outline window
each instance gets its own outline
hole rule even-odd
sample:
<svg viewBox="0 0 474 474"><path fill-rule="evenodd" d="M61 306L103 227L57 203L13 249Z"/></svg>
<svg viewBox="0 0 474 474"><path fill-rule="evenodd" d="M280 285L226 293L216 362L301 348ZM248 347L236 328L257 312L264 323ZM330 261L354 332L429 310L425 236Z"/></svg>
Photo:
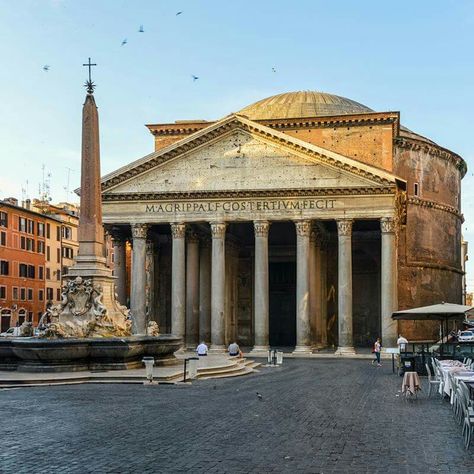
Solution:
<svg viewBox="0 0 474 474"><path fill-rule="evenodd" d="M0 226L3 227L7 228L8 226L8 214L5 212L0 212Z"/></svg>
<svg viewBox="0 0 474 474"><path fill-rule="evenodd" d="M65 266L64 267L63 265L62 270L63 277L67 275L69 267Z"/></svg>
<svg viewBox="0 0 474 474"><path fill-rule="evenodd" d="M6 286L0 286L0 299L6 299L6 295L7 291Z"/></svg>
<svg viewBox="0 0 474 474"><path fill-rule="evenodd" d="M419 195L419 183L414 183L414 195L417 196Z"/></svg>
<svg viewBox="0 0 474 474"><path fill-rule="evenodd" d="M46 268L46 279L49 280L51 279L51 273L50 268Z"/></svg>
<svg viewBox="0 0 474 474"><path fill-rule="evenodd" d="M57 250L57 263L60 263L61 261L61 252L59 248Z"/></svg>
<svg viewBox="0 0 474 474"><path fill-rule="evenodd" d="M28 288L27 292L28 300L31 301L33 300L33 289L29 288Z"/></svg>
<svg viewBox="0 0 474 474"><path fill-rule="evenodd" d="M26 310L22 309L21 309L18 314L18 322L20 325L24 323L22 322L25 322L26 314Z"/></svg>
<svg viewBox="0 0 474 474"><path fill-rule="evenodd" d="M61 228L58 226L56 229L57 236L56 237L57 241L60 241L61 239Z"/></svg>
<svg viewBox="0 0 474 474"><path fill-rule="evenodd" d="M35 252L35 243L34 239L27 238L26 241L26 250Z"/></svg>
<svg viewBox="0 0 474 474"><path fill-rule="evenodd" d="M20 247L22 250L26 250L26 237L22 236L20 238Z"/></svg>
<svg viewBox="0 0 474 474"><path fill-rule="evenodd" d="M9 262L5 260L0 260L0 275L9 275Z"/></svg>
<svg viewBox="0 0 474 474"><path fill-rule="evenodd" d="M44 268L43 266L39 266L38 269L38 278L41 280L45 279L44 278Z"/></svg>
<svg viewBox="0 0 474 474"><path fill-rule="evenodd" d="M56 277L56 278L59 282L61 279L61 270L57 270Z"/></svg>
<svg viewBox="0 0 474 474"><path fill-rule="evenodd" d="M44 237L44 223L37 222L37 235L41 237Z"/></svg>
<svg viewBox="0 0 474 474"><path fill-rule="evenodd" d="M46 249L46 260L49 261L50 261L50 246L47 246Z"/></svg>
<svg viewBox="0 0 474 474"><path fill-rule="evenodd" d="M19 217L19 231L22 232L26 232L27 226L26 222L27 220L27 219L23 217Z"/></svg>
<svg viewBox="0 0 474 474"><path fill-rule="evenodd" d="M38 297L39 301L44 301L44 290L42 289L40 289L38 293Z"/></svg>
<svg viewBox="0 0 474 474"><path fill-rule="evenodd" d="M61 299L61 293L59 288L57 288L56 291L56 299L59 300Z"/></svg>
<svg viewBox="0 0 474 474"><path fill-rule="evenodd" d="M5 246L7 245L6 242L6 232L0 232L0 244L1 246Z"/></svg>
<svg viewBox="0 0 474 474"><path fill-rule="evenodd" d="M49 223L47 223L46 226L46 238L49 239L50 239L50 231L51 227Z"/></svg>
<svg viewBox="0 0 474 474"><path fill-rule="evenodd" d="M33 265L28 265L28 278L30 278L34 279L35 277L35 266Z"/></svg>
<svg viewBox="0 0 474 474"><path fill-rule="evenodd" d="M73 259L73 248L67 247L63 247L62 250L62 254L63 258Z"/></svg>
<svg viewBox="0 0 474 474"><path fill-rule="evenodd" d="M30 311L28 313L28 321L31 322L33 321L33 313L34 312Z"/></svg>
<svg viewBox="0 0 474 474"><path fill-rule="evenodd" d="M25 301L26 299L26 288L22 288L24 287L20 288L20 299L21 301Z"/></svg>
<svg viewBox="0 0 474 474"><path fill-rule="evenodd" d="M12 287L12 299L14 300L18 300L18 287Z"/></svg>
<svg viewBox="0 0 474 474"><path fill-rule="evenodd" d="M72 238L72 228L67 226L63 226L62 229L62 235L63 239L66 239L71 240Z"/></svg>
<svg viewBox="0 0 474 474"><path fill-rule="evenodd" d="M45 245L43 241L37 241L37 252L43 254L45 253Z"/></svg>
<svg viewBox="0 0 474 474"><path fill-rule="evenodd" d="M30 234L34 234L34 221L27 219L27 232Z"/></svg>
<svg viewBox="0 0 474 474"><path fill-rule="evenodd" d="M19 266L19 277L27 278L28 276L28 265L26 264L20 263Z"/></svg>
<svg viewBox="0 0 474 474"><path fill-rule="evenodd" d="M53 288L48 288L50 287L46 288L46 296L47 300L53 300Z"/></svg>

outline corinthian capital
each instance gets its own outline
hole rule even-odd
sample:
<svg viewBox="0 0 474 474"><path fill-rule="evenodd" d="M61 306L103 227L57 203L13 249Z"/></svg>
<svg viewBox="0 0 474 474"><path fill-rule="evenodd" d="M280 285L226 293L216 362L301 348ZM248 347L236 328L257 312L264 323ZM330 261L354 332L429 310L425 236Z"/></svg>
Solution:
<svg viewBox="0 0 474 474"><path fill-rule="evenodd" d="M311 231L311 222L308 220L304 220L300 221L296 221L295 223L296 231L298 236L308 236L309 238Z"/></svg>
<svg viewBox="0 0 474 474"><path fill-rule="evenodd" d="M185 237L186 229L186 225L183 223L172 223L171 225L170 223L171 229L171 231L173 239L179 238L183 238Z"/></svg>
<svg viewBox="0 0 474 474"><path fill-rule="evenodd" d="M133 224L132 227L132 237L135 239L146 239L147 236L148 224Z"/></svg>
<svg viewBox="0 0 474 474"><path fill-rule="evenodd" d="M268 221L254 221L254 227L255 237L267 237L268 235L270 225Z"/></svg>
<svg viewBox="0 0 474 474"><path fill-rule="evenodd" d="M210 224L211 228L212 238L224 238L225 236L226 228L226 224L222 222L218 222L220 223L212 223Z"/></svg>
<svg viewBox="0 0 474 474"><path fill-rule="evenodd" d="M351 236L352 230L353 220L351 219L339 219L341 220L337 220L337 224L338 234L340 236Z"/></svg>
<svg viewBox="0 0 474 474"><path fill-rule="evenodd" d="M395 233L396 227L396 223L394 218L388 217L384 217L380 219L381 227L381 232L384 233Z"/></svg>

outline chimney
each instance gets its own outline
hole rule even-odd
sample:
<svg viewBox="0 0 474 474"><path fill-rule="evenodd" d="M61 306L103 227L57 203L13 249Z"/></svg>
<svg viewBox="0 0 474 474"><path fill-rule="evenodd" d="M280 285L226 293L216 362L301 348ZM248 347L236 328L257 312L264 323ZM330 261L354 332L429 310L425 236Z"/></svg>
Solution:
<svg viewBox="0 0 474 474"><path fill-rule="evenodd" d="M26 199L25 202L25 208L28 210L32 209L31 208L31 201L30 199Z"/></svg>

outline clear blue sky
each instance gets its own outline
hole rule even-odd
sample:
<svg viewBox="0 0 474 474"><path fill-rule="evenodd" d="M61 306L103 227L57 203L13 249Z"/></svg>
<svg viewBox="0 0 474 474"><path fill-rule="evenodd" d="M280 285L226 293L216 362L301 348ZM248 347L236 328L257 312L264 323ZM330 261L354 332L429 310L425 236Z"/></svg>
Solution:
<svg viewBox="0 0 474 474"><path fill-rule="evenodd" d="M471 168L463 182L464 235L472 244L472 257L474 261L474 196L471 190L474 183L473 85L474 2L459 0L428 0L388 2L377 0L352 1L210 0L165 1L153 0L0 0L0 98L2 106L0 116L0 198L14 195L20 198L27 181L29 197L36 197L42 177L42 164L51 175L52 200L65 200L69 167L71 191L79 182L81 108L87 71L81 65L90 56L98 65L93 72L101 123L102 170L105 174L153 150L153 140L143 124L181 119L216 119L267 96L286 91L314 89L349 97L379 111L398 110L405 125L463 156ZM47 73L41 69L46 64L51 66ZM474 277L468 280L474 290ZM145 33L137 32L142 23ZM201 78L193 83L192 74Z"/></svg>

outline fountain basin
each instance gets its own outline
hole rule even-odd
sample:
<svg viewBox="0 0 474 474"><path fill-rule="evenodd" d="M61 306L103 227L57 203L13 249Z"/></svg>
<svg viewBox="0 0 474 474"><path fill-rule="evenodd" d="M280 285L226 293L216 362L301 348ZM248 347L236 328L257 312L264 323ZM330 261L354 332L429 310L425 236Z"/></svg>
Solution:
<svg viewBox="0 0 474 474"><path fill-rule="evenodd" d="M13 352L12 339L7 337L3 338L0 338L0 370L17 370L17 358Z"/></svg>
<svg viewBox="0 0 474 474"><path fill-rule="evenodd" d="M175 359L173 354L181 347L181 338L170 335L162 335L158 336L133 336L121 338L91 338L83 339L75 338L51 339L31 337L15 338L10 341L11 348L16 364L16 370L26 372L56 372L94 370L116 370L142 367L141 359L145 356L155 357L156 365L166 364ZM4 344L3 351L8 354L8 344Z"/></svg>

